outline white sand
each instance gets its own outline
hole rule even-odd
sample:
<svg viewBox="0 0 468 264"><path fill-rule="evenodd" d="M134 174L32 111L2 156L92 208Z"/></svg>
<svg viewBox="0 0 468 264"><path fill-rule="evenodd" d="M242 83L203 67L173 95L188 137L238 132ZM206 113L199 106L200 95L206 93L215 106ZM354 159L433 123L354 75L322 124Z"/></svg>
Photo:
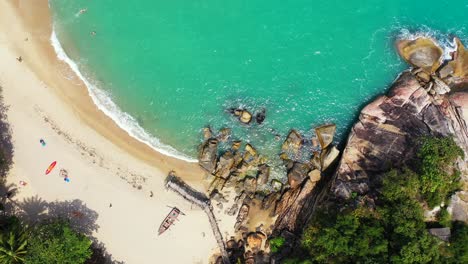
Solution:
<svg viewBox="0 0 468 264"><path fill-rule="evenodd" d="M74 95L76 89L85 94L84 89L63 77L63 72L70 73L66 66L59 63L42 49L41 45L49 45L45 33L27 25L38 19L33 17L47 9L44 0L33 1L39 10L32 10L29 1L1 0L0 5L0 83L5 104L9 106L8 119L11 126L14 149L14 164L7 181L17 185L21 179L29 184L21 189L15 200L19 203L34 195L48 202L80 200L98 215L96 223L99 227L94 234L99 241L104 243L108 251L117 260L129 263L208 263L208 258L217 248L207 218L201 210L190 205L175 194L164 189L164 180L169 168L198 175L199 171L194 166L184 164L177 167L177 162L157 155L142 157L151 152L128 138L124 132L108 129L111 125L99 128L99 124L109 122L101 113L90 116L85 113L98 113L88 98L81 99ZM171 209L166 206L176 206L186 213L169 231L157 237L157 230L161 222ZM71 182L67 183L58 175L61 168L68 169ZM51 174L45 176L44 171L53 160L58 164ZM43 148L39 142L40 137L48 144ZM136 146L137 150L127 148L125 144ZM24 61L20 63L15 58L21 55ZM89 119L101 115L94 123ZM154 192L154 198L149 197L150 190ZM84 111L77 102L87 107ZM143 186L140 190L131 186Z"/></svg>

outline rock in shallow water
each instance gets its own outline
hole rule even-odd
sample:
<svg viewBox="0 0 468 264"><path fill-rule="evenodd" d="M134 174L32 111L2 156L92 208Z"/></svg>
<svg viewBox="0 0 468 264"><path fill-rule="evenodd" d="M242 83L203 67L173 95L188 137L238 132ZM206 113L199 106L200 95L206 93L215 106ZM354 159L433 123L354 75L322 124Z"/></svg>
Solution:
<svg viewBox="0 0 468 264"><path fill-rule="evenodd" d="M249 124L250 123L252 118L252 114L248 111L247 110L243 110L241 115L239 119L242 123L247 124Z"/></svg>
<svg viewBox="0 0 468 264"><path fill-rule="evenodd" d="M322 149L326 148L333 142L333 138L336 131L336 125L332 124L327 124L329 125L318 126L320 127L315 128L315 132L319 140Z"/></svg>
<svg viewBox="0 0 468 264"><path fill-rule="evenodd" d="M216 166L217 156L217 152L218 140L216 139L210 139L208 140L207 140L201 145L198 158L199 160L199 165L209 173L213 173Z"/></svg>
<svg viewBox="0 0 468 264"><path fill-rule="evenodd" d="M413 40L402 40L398 41L396 45L399 53L402 58L410 64L416 67L421 68L426 72L432 74L438 69L441 64L441 59L443 54L443 50L438 46L434 40L429 38L424 37L420 37Z"/></svg>
<svg viewBox="0 0 468 264"><path fill-rule="evenodd" d="M258 124L262 124L264 121L266 117L266 109L262 109L261 111L256 114L256 121Z"/></svg>

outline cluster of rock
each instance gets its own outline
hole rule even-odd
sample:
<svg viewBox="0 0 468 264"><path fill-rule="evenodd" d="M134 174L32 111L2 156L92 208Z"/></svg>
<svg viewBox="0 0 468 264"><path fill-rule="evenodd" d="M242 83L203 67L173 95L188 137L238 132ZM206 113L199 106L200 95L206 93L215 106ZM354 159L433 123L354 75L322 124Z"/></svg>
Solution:
<svg viewBox="0 0 468 264"><path fill-rule="evenodd" d="M240 122L246 124L250 124L252 120L253 116L252 113L245 109L237 108L231 108L227 110L234 116L237 117ZM266 117L266 110L267 109L263 108L255 114L255 120L258 124L262 124L264 121Z"/></svg>
<svg viewBox="0 0 468 264"><path fill-rule="evenodd" d="M426 38L419 38L411 41L401 41L396 45L400 54L414 68L402 73L394 83L386 96L381 96L365 107L360 113L359 120L352 129L340 162L332 183L331 190L335 197L339 199L349 199L353 194L366 195L372 194L374 185L379 182L379 176L392 166L397 167L405 163L414 156L418 138L425 135L446 136L453 136L458 145L468 154L468 129L466 124L468 115L468 94L460 90L468 87L468 56L461 42L456 38L457 49L448 61L443 61L443 51L433 40ZM465 171L466 162L459 162L460 170ZM466 182L466 173L462 173L462 176ZM464 200L465 208L468 203Z"/></svg>
<svg viewBox="0 0 468 264"><path fill-rule="evenodd" d="M227 204L233 204L225 210L226 214L233 216L237 214L234 230L238 232L245 238L243 243L232 241L231 255L237 257L241 251L246 263L262 263L257 258L268 258L268 248L267 237L274 233L280 235L276 230L286 229L287 232L297 232L305 223L310 215L307 211L300 210L299 208L311 206L308 202L318 191L314 192L316 186L322 178L322 174L336 161L340 153L332 143L336 129L336 125L325 125L315 128L316 137L306 140L297 130L291 130L283 144L280 157L283 161L287 171L287 182L284 183L277 179L270 179L270 167L267 163L267 159L259 154L252 145L246 143L243 149L240 141L230 141L230 129L221 129L216 135L208 128L204 128L204 140L199 149L199 165L208 173L209 181L208 193L212 201L217 201L216 206L221 209ZM278 216L275 223L271 226L254 232L248 229L249 213L252 205L268 212L270 216ZM220 151L220 142L232 146L223 152ZM231 192L235 193L234 201L229 200ZM257 262L248 262L249 259L257 259ZM248 247L246 251L244 245Z"/></svg>
<svg viewBox="0 0 468 264"><path fill-rule="evenodd" d="M241 152L241 142L232 141L232 148L219 155L218 142L228 140L230 130L223 130L215 137L209 129L205 129L205 140L200 149L199 163L211 175L212 181L209 189L212 198L221 204L228 201L222 189L232 186L236 191L235 203L225 211L231 215L237 214L235 229L242 232L242 238L236 241L233 236L227 243L227 249L233 259L241 259L247 263L269 263L268 248L268 237L282 236L287 240L286 244L292 246L319 204L331 193L332 198L347 200L355 195L362 195L372 203L374 185L378 184L380 176L392 166L397 167L403 164L413 157L418 144L418 138L425 135L452 136L468 157L468 94L462 90L468 87L468 54L459 39L455 38L456 50L450 54L450 59L446 60L443 50L431 38L419 38L412 40L402 40L397 43L398 52L413 68L402 73L393 84L387 95L379 97L365 107L360 113L359 120L352 128L345 148L336 170L331 166L338 158L339 152L332 144L336 126L330 125L315 128L316 138L308 140L295 130L291 131L282 145L281 157L287 170L287 182L283 183L277 180L269 180L270 168L265 159L258 154L254 147L247 143ZM468 184L466 164L465 160L459 162L459 168L462 172L463 190L452 199L451 208L454 219L465 221L468 214ZM257 203L277 217L274 225L270 229L250 231L246 227L251 206ZM242 123L249 124L252 119L252 114L244 109L232 109L231 113L239 118ZM303 159L304 149L311 149L309 158ZM312 142L308 148L303 147L308 142Z"/></svg>

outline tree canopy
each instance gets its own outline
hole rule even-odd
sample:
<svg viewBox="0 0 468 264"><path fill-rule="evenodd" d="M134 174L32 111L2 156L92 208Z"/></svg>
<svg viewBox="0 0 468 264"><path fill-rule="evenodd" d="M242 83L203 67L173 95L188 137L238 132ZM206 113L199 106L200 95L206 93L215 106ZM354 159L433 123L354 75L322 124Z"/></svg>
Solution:
<svg viewBox="0 0 468 264"><path fill-rule="evenodd" d="M24 263L29 264L55 263L60 264L75 264L84 263L92 254L90 247L92 243L90 239L83 235L76 232L72 229L67 221L58 219L50 222L46 222L39 225L32 229L29 239L28 254Z"/></svg>
<svg viewBox="0 0 468 264"><path fill-rule="evenodd" d="M303 248L309 253L307 260L316 263L468 263L468 228L466 224L458 223L452 230L452 237L449 244L429 234L424 221L423 210L423 205L427 203L431 207L438 205L451 195L458 187L458 175L454 165L456 158L464 154L450 138L423 138L422 143L417 155L418 163L415 172L407 167L392 170L384 175L378 197L372 205L367 204L365 197L356 197L334 212L324 210L316 215L309 227L305 231L301 240ZM439 218L442 226L450 226L451 221L446 211L442 210ZM303 263L297 259L287 263Z"/></svg>

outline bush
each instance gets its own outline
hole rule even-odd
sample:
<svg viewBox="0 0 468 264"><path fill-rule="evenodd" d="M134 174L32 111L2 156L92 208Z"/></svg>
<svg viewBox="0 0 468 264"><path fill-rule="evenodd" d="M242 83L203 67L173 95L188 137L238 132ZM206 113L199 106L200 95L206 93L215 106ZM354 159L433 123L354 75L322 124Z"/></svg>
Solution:
<svg viewBox="0 0 468 264"><path fill-rule="evenodd" d="M460 175L453 165L457 158L464 155L462 149L457 146L453 139L448 137L444 138L430 137L424 137L421 141L421 146L418 151L417 155L420 160L419 168L421 187L421 193L431 208L441 204L445 199L456 191L459 187L459 183L458 183Z"/></svg>
<svg viewBox="0 0 468 264"><path fill-rule="evenodd" d="M451 220L452 222L451 216L448 212L446 207L444 207L438 212L437 219L439 223L439 224L445 227L451 227Z"/></svg>
<svg viewBox="0 0 468 264"><path fill-rule="evenodd" d="M453 226L451 239L450 240L450 251L453 259L453 263L468 263L468 224L461 222L455 222Z"/></svg>
<svg viewBox="0 0 468 264"><path fill-rule="evenodd" d="M56 220L54 221L40 224L33 229L30 235L29 239L28 254L25 260L25 264L41 264L46 263L51 264L55 263L60 264L78 264L83 263L88 259L89 259L92 253L90 247L92 241L83 235L76 232L70 227L69 223L63 220Z"/></svg>
<svg viewBox="0 0 468 264"><path fill-rule="evenodd" d="M278 252L280 248L284 245L285 239L284 237L278 237L271 239L269 242L270 247L270 251L274 253Z"/></svg>

